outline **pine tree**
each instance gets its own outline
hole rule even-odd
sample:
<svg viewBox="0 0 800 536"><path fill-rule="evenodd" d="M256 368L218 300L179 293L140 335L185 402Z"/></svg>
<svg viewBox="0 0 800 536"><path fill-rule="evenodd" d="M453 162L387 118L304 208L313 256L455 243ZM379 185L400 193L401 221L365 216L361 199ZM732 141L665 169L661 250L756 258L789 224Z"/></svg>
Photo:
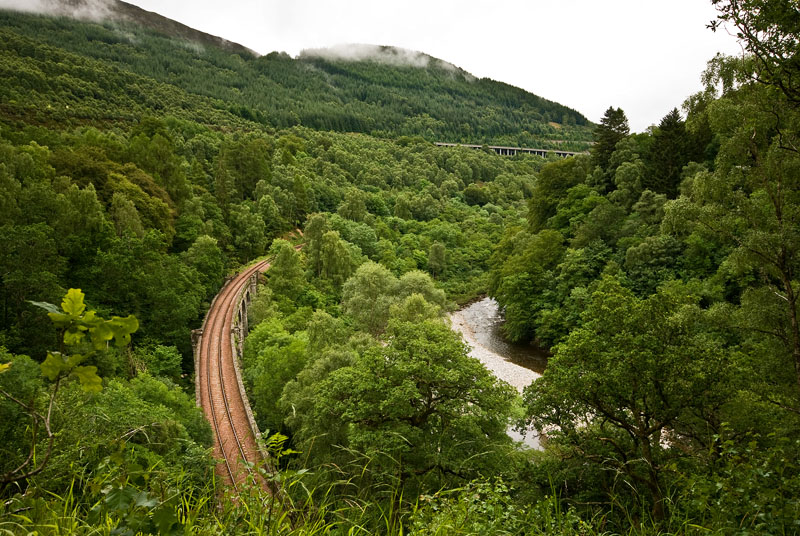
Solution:
<svg viewBox="0 0 800 536"><path fill-rule="evenodd" d="M676 107L661 120L658 129L654 134L653 145L649 156L648 169L643 186L658 193L666 194L670 198L676 198L680 182L682 169L688 162L688 136L685 125Z"/></svg>
<svg viewBox="0 0 800 536"><path fill-rule="evenodd" d="M621 108L617 108L609 107L594 132L595 144L592 148L592 160L593 164L599 166L605 171L607 170L610 158L615 149L617 143L630 133L627 117Z"/></svg>

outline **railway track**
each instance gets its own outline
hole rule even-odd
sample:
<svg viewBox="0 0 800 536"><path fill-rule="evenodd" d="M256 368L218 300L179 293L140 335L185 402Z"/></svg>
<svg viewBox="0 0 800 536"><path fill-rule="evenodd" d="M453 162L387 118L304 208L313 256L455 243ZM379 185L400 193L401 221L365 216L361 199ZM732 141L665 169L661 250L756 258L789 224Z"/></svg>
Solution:
<svg viewBox="0 0 800 536"><path fill-rule="evenodd" d="M214 457L224 461L217 465L217 474L236 491L253 471L252 466L264 461L258 446L254 428L248 416L249 404L241 389L234 360L232 327L242 291L255 273L265 271L269 266L268 261L262 261L249 267L227 282L214 300L207 314L198 347L196 368L198 401L211 425L214 432ZM268 488L265 481L259 477L255 477L264 488Z"/></svg>

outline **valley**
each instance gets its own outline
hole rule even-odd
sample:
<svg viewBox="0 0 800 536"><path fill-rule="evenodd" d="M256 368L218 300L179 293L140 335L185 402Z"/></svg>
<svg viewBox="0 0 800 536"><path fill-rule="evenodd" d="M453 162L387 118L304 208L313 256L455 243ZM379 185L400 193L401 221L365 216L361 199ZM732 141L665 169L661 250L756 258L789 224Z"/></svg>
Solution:
<svg viewBox="0 0 800 536"><path fill-rule="evenodd" d="M738 28L745 56L711 58L699 92L678 98L657 125L632 133L625 111L611 105L597 123L571 108L490 78L479 78L446 60L395 46L355 45L263 54L121 1L52 0L46 14L0 9L0 534L551 534L562 535L793 534L800 514L800 320L800 167L796 69L798 12L789 0L712 1L720 23ZM514 430L527 430L527 449L519 446Z"/></svg>

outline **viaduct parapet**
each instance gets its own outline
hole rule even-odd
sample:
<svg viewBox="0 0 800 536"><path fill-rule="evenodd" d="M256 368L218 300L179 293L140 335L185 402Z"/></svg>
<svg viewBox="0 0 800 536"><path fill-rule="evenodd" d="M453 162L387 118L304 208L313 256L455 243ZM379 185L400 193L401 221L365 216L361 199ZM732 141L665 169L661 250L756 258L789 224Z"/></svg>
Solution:
<svg viewBox="0 0 800 536"><path fill-rule="evenodd" d="M444 143L436 142L435 145L441 147L464 147L477 150L487 148L502 156L514 156L518 154L529 154L539 156L545 158L552 155L563 158L570 157L582 154L589 154L586 152L578 152L558 150L530 148L502 146L466 144L448 143Z"/></svg>

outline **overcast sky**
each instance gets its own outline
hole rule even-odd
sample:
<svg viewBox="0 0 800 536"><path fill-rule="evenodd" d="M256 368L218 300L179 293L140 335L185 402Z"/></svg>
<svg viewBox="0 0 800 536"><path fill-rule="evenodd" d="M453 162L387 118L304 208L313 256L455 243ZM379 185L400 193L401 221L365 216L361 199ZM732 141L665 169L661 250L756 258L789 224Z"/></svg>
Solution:
<svg viewBox="0 0 800 536"><path fill-rule="evenodd" d="M258 52L285 51L295 57L301 50L347 43L390 45L421 51L454 64L479 77L488 77L517 86L575 109L597 123L608 106L623 107L635 132L657 123L671 108L680 106L686 97L700 89L700 76L708 60L718 51L734 54L741 52L736 40L724 31L712 32L705 25L716 16L709 0L526 0L497 1L475 0L408 0L387 2L372 0L126 0L145 9L154 11L200 30L235 41Z"/></svg>

